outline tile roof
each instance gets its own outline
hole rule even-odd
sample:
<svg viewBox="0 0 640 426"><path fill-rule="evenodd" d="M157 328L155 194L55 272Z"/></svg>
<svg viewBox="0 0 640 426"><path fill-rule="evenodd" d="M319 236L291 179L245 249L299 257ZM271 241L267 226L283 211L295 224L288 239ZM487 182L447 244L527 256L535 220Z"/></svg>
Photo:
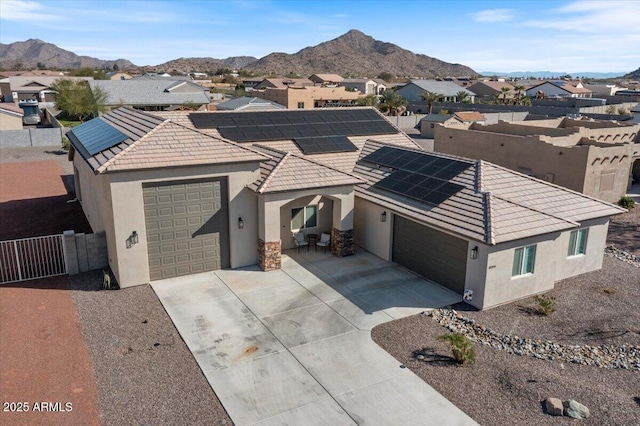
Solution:
<svg viewBox="0 0 640 426"><path fill-rule="evenodd" d="M249 185L249 188L260 194L269 193L291 191L306 189L353 185L364 182L364 180L353 175L337 169L285 151L281 151L256 145L256 149L272 157L261 164L261 178Z"/></svg>
<svg viewBox="0 0 640 426"><path fill-rule="evenodd" d="M216 105L217 110L245 110L245 109L254 111L257 110L286 109L286 107L275 102L268 100L255 97L249 97L245 96L229 100Z"/></svg>
<svg viewBox="0 0 640 426"><path fill-rule="evenodd" d="M485 121L486 117L481 113L477 111L468 111L464 112L458 112L454 113L454 116L461 121L466 122Z"/></svg>
<svg viewBox="0 0 640 426"><path fill-rule="evenodd" d="M513 90L516 88L511 84L506 82L496 81L479 81L470 86L472 87L477 84L481 84L486 86L497 91L497 92L501 92L503 87L507 87L511 90Z"/></svg>
<svg viewBox="0 0 640 426"><path fill-rule="evenodd" d="M314 77L325 82L327 82L338 83L343 81L343 77L337 74L322 73L320 74L315 74L310 77Z"/></svg>
<svg viewBox="0 0 640 426"><path fill-rule="evenodd" d="M18 106L13 103L8 102L10 103L0 103L0 110L15 114L22 116L24 115L24 111Z"/></svg>
<svg viewBox="0 0 640 426"><path fill-rule="evenodd" d="M120 108L93 120L101 120L128 136L127 140L95 155L84 159L96 173L154 168L187 166L255 161L261 161L268 158L249 147L240 145L216 136L207 134L187 126L140 111L128 108ZM71 130L68 134L72 144L78 143Z"/></svg>
<svg viewBox="0 0 640 426"><path fill-rule="evenodd" d="M454 96L461 91L465 92L471 96L475 96L475 93L456 84L452 82L445 81L429 80L411 80L405 87L412 84L417 86L422 90L431 92L438 93L444 96ZM402 87L397 90L402 92Z"/></svg>
<svg viewBox="0 0 640 426"><path fill-rule="evenodd" d="M375 184L390 174L391 170L361 160L386 144L367 142L353 171L355 175L363 178L368 182L356 186L356 194L360 197L374 202L413 219L472 240L481 241L487 244L495 244L578 227L581 221L618 214L625 211L619 207L549 183L479 160L471 160L444 154L421 152L425 156L456 159L470 164L468 168L448 181L460 185L464 188L436 206L405 196L378 188ZM408 148L396 148L399 152Z"/></svg>
<svg viewBox="0 0 640 426"><path fill-rule="evenodd" d="M119 105L123 104L135 106L142 105L177 105L186 103L205 104L209 104L209 98L205 92L205 88L189 82L170 79L168 78L161 80L138 79L120 80L96 80L88 82L92 89L98 87L104 91L107 95L107 105ZM191 89L187 92L181 89L178 93L170 90L178 85L185 85Z"/></svg>

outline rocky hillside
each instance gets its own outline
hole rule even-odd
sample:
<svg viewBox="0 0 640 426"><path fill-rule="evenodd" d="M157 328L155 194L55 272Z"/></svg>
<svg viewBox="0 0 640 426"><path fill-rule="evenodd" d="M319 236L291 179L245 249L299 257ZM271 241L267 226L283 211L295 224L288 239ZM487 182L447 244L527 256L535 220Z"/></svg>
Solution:
<svg viewBox="0 0 640 426"><path fill-rule="evenodd" d="M640 68L638 68L638 69L627 74L623 76L624 79L633 80L640 80Z"/></svg>
<svg viewBox="0 0 640 426"><path fill-rule="evenodd" d="M21 69L38 67L46 68L76 69L85 67L103 69L113 69L114 64L120 69L128 69L136 66L126 59L110 60L102 60L87 56L80 56L72 52L60 48L53 44L37 39L30 39L22 42L16 42L9 44L4 44L0 43L0 68L9 69L17 68Z"/></svg>
<svg viewBox="0 0 640 426"><path fill-rule="evenodd" d="M147 70L158 72L171 72L175 70L181 73L186 73L194 71L199 72L214 72L219 68L240 69L257 60L257 58L248 56L240 56L238 57L231 57L224 59L217 59L209 57L201 58L181 58L169 61L165 63L154 66L149 66L143 67Z"/></svg>
<svg viewBox="0 0 640 426"><path fill-rule="evenodd" d="M244 69L260 74L269 74L273 73L283 75L294 73L306 76L316 73L336 73L343 76L364 77L374 77L385 71L397 76L405 76L429 78L451 76L472 76L477 74L474 70L464 65L448 63L422 54L417 54L390 43L379 41L357 30L352 30L333 40L322 43L316 46L308 47L294 54L278 53L272 53L248 65Z"/></svg>

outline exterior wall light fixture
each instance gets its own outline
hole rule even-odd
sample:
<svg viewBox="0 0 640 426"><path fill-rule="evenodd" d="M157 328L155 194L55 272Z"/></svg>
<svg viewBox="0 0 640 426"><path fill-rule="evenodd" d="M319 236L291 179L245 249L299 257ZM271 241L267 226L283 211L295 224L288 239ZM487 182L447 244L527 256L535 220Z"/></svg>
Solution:
<svg viewBox="0 0 640 426"><path fill-rule="evenodd" d="M127 248L131 248L131 247L139 242L139 238L136 230L135 229L127 239L126 242L126 246Z"/></svg>
<svg viewBox="0 0 640 426"><path fill-rule="evenodd" d="M383 211L380 216L380 221L382 222L386 222L387 220L387 212L385 211Z"/></svg>
<svg viewBox="0 0 640 426"><path fill-rule="evenodd" d="M478 246L474 246L471 251L471 259L475 260L476 258L477 260L478 252Z"/></svg>
<svg viewBox="0 0 640 426"><path fill-rule="evenodd" d="M244 222L242 218L240 216L238 219L238 227L239 229L243 229L244 227Z"/></svg>

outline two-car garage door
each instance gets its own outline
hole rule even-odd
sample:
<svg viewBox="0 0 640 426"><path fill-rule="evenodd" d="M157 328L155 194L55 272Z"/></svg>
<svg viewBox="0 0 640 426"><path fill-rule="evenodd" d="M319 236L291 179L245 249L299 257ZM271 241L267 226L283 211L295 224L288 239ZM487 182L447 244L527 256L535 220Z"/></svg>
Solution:
<svg viewBox="0 0 640 426"><path fill-rule="evenodd" d="M422 276L446 287L460 294L464 293L465 284L467 251L468 242L412 221L399 216L394 216L393 261L408 268Z"/></svg>
<svg viewBox="0 0 640 426"><path fill-rule="evenodd" d="M143 183L143 189L150 275L151 281L186 275L229 267L230 262L229 251L229 231L227 179L223 177L206 179L152 183Z"/></svg>

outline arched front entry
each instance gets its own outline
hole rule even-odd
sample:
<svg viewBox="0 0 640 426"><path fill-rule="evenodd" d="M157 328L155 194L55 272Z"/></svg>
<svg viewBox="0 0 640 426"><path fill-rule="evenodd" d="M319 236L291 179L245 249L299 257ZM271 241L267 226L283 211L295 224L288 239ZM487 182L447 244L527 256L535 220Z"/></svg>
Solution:
<svg viewBox="0 0 640 426"><path fill-rule="evenodd" d="M260 195L258 203L259 211L259 227L258 250L259 263L262 269L266 271L280 268L282 249L294 248L293 233L298 232L320 234L324 232L331 233L331 252L337 256L346 256L354 253L353 226L354 191L352 186L341 186L299 191L264 194Z"/></svg>

